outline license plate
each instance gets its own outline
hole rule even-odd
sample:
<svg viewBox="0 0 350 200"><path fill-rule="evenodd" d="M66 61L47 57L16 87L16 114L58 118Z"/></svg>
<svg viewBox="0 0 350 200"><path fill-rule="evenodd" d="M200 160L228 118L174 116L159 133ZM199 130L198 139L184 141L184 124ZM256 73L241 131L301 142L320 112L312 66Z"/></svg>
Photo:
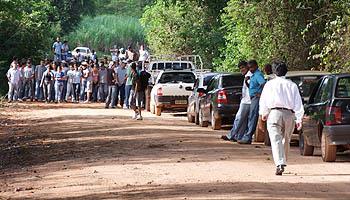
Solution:
<svg viewBox="0 0 350 200"><path fill-rule="evenodd" d="M175 104L187 104L187 100L175 100Z"/></svg>

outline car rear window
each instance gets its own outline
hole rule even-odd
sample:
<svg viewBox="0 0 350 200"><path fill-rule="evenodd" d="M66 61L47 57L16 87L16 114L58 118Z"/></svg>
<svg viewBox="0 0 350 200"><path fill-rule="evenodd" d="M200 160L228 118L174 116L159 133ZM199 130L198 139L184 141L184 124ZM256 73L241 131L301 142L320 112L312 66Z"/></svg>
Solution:
<svg viewBox="0 0 350 200"><path fill-rule="evenodd" d="M176 83L180 82L189 83L194 83L195 79L195 75L193 73L187 72L173 72L171 73L163 73L159 80L159 83L163 83L161 84L168 83Z"/></svg>
<svg viewBox="0 0 350 200"><path fill-rule="evenodd" d="M339 79L337 84L335 96L339 98L350 98L350 77L344 77Z"/></svg>
<svg viewBox="0 0 350 200"><path fill-rule="evenodd" d="M235 76L231 75L229 76L223 76L222 79L222 86L223 88L228 87L237 86L241 86L243 85L244 77L239 75L240 76Z"/></svg>
<svg viewBox="0 0 350 200"><path fill-rule="evenodd" d="M311 93L319 80L322 76L302 76L298 77L294 77L288 78L291 80L298 85L298 86L301 91L301 93L303 97L308 97L312 94Z"/></svg>

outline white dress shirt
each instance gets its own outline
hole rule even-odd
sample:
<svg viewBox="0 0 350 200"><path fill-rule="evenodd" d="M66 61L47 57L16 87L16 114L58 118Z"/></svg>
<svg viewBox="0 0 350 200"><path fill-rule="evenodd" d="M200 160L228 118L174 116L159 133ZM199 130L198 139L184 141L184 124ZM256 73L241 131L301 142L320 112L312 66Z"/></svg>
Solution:
<svg viewBox="0 0 350 200"><path fill-rule="evenodd" d="M18 84L21 78L21 73L18 68L10 68L7 73L7 77L8 77L10 83L13 84Z"/></svg>
<svg viewBox="0 0 350 200"><path fill-rule="evenodd" d="M296 120L297 123L301 122L304 114L304 110L302 100L299 91L298 87L295 83L290 80L285 79L285 77L277 77L271 80L266 83L261 95L260 102L259 114L263 116L267 116L272 108L284 108L292 110L295 112Z"/></svg>
<svg viewBox="0 0 350 200"><path fill-rule="evenodd" d="M246 84L244 80L243 83L242 92L242 96L241 103L244 104L251 104L251 101L249 93L249 88ZM245 76L246 77L251 77L252 75L253 74L249 71L248 71Z"/></svg>

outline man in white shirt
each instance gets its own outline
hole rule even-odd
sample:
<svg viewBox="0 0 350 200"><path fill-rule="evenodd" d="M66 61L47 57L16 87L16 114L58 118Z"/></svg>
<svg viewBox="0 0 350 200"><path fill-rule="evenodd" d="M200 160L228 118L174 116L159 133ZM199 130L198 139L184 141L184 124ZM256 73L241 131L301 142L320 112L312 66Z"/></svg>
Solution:
<svg viewBox="0 0 350 200"><path fill-rule="evenodd" d="M17 95L19 83L21 78L21 73L19 69L18 70L18 65L17 61L13 61L11 64L10 68L7 73L6 75L8 79L9 90L8 93L8 102L16 101L18 97Z"/></svg>
<svg viewBox="0 0 350 200"><path fill-rule="evenodd" d="M23 76L24 84L24 100L30 98L31 101L33 101L34 95L34 83L35 71L33 67L32 68L32 63L30 59L28 59L26 67L23 70L24 78Z"/></svg>
<svg viewBox="0 0 350 200"><path fill-rule="evenodd" d="M35 99L38 100L43 100L43 91L42 87L40 87L41 82L44 72L46 71L45 60L41 60L40 63L40 65L37 65L35 68Z"/></svg>
<svg viewBox="0 0 350 200"><path fill-rule="evenodd" d="M240 139L241 139L247 128L251 102L249 92L249 88L245 81L243 83L242 92L242 96L239 109L237 113L236 114L233 126L230 132L226 135L221 136L222 139L228 141L236 141ZM246 61L242 61L237 65L240 70L243 76L248 77L249 77L253 74L249 71L249 68Z"/></svg>
<svg viewBox="0 0 350 200"><path fill-rule="evenodd" d="M61 62L62 50L62 42L61 44L60 39L58 36L56 39L56 42L54 42L52 47L54 54L54 61L57 62Z"/></svg>
<svg viewBox="0 0 350 200"><path fill-rule="evenodd" d="M68 43L69 42L65 40L62 45L61 47L62 49L62 59L63 61L67 61L67 57L69 49Z"/></svg>
<svg viewBox="0 0 350 200"><path fill-rule="evenodd" d="M124 60L116 69L117 78L116 93L116 99L117 105L119 100L120 100L120 106L123 108L125 97L125 85L127 77L127 71L126 66L127 62ZM120 95L120 99L119 97Z"/></svg>
<svg viewBox="0 0 350 200"><path fill-rule="evenodd" d="M144 48L146 47L142 44L141 46L140 44L139 55L139 62L142 62L142 67L144 68L146 60L147 62L149 58L149 52Z"/></svg>
<svg viewBox="0 0 350 200"><path fill-rule="evenodd" d="M261 94L259 114L262 115L262 119L267 122L267 128L270 136L272 152L275 164L277 166L276 175L282 175L286 164L289 147L290 139L295 127L295 122L298 129L301 129L302 125L302 119L304 114L304 110L299 90L297 85L284 77L288 71L286 63L273 63L273 67L276 78L267 82Z"/></svg>

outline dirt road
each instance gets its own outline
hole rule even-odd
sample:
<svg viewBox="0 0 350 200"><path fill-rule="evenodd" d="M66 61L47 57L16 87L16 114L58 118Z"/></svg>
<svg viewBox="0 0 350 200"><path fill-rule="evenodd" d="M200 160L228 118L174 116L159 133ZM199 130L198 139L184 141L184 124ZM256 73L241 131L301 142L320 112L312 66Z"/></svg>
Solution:
<svg viewBox="0 0 350 200"><path fill-rule="evenodd" d="M243 145L221 141L219 136L228 130L214 131L187 123L186 118L168 113L159 118L148 113L144 113L144 121L131 121L131 111L116 109L110 110L102 109L102 105L70 105L19 104L21 105L0 108L0 199L350 199L350 153L340 155L337 163L323 163L319 155L312 157L299 157L297 146L291 149L287 171L282 177L275 176L270 149L261 144Z"/></svg>

